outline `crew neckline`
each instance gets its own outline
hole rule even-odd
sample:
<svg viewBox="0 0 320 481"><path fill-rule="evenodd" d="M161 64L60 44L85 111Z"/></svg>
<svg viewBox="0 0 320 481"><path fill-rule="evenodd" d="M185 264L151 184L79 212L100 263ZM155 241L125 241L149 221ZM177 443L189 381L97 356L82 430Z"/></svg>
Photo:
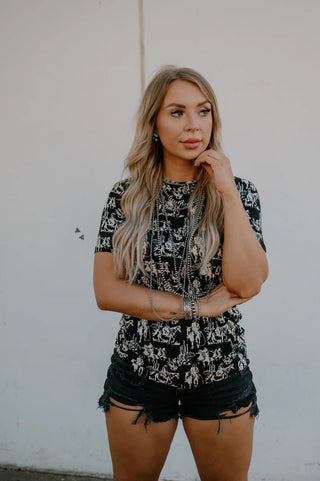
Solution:
<svg viewBox="0 0 320 481"><path fill-rule="evenodd" d="M180 186L187 185L191 185L195 184L200 180L198 179L197 179L189 181L175 181L163 178L163 183L167 184Z"/></svg>

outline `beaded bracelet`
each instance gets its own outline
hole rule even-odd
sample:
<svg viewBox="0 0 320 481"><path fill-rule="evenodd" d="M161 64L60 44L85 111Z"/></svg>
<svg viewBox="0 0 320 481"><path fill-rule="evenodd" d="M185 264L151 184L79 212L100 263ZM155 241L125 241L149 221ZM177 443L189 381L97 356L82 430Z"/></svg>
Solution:
<svg viewBox="0 0 320 481"><path fill-rule="evenodd" d="M197 314L195 304L195 299L193 299L195 298L191 299L191 305L192 313L192 317L193 319L197 319Z"/></svg>

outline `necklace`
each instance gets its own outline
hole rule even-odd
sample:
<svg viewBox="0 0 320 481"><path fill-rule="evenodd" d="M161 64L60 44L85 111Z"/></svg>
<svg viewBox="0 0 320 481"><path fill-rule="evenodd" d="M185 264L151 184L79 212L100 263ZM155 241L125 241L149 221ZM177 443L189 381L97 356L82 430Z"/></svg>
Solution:
<svg viewBox="0 0 320 481"><path fill-rule="evenodd" d="M161 276L165 287L171 292L186 297L190 297L190 292L186 292L185 289L180 280L182 276L187 276L189 283L189 290L191 287L191 246L194 235L197 229L200 218L202 206L202 196L197 196L191 209L193 213L191 220L187 216L185 222L185 241L179 267L177 267L177 251L174 242L166 208L165 200L161 192L156 203L157 224L158 244L158 256ZM177 289L173 289L170 285L169 280L165 279L163 262L161 256L161 249L160 228L159 217L160 211L161 209L165 217L167 228L169 235L170 243L172 247L172 252L174 268L174 279L176 282ZM172 198L169 197L169 202L173 202Z"/></svg>
<svg viewBox="0 0 320 481"><path fill-rule="evenodd" d="M189 302L197 302L199 308L199 299L207 296L207 293L203 293L197 294L192 287L191 272L191 250L192 242L200 220L204 198L200 193L196 196L190 209L192 213L190 220L189 215L185 218L184 227L185 237L180 262L178 267L177 260L178 254L171 230L166 206L169 206L170 210L175 211L179 210L181 203L177 206L174 199L169 195L166 201L163 195L163 191L161 191L155 202L151 222L150 263L150 294L152 310L159 319L165 321L172 321L176 319L181 312L185 298ZM155 310L152 299L152 283L153 261L153 248L155 240L155 254L158 260L160 272L160 276L164 290L180 296L182 300L179 311L175 316L169 319L165 319L158 315ZM172 285L166 273L166 269L162 257L163 245L161 237L160 222L160 212L164 215L167 230L172 251L173 265L173 273L171 277ZM185 288L188 281L188 289Z"/></svg>

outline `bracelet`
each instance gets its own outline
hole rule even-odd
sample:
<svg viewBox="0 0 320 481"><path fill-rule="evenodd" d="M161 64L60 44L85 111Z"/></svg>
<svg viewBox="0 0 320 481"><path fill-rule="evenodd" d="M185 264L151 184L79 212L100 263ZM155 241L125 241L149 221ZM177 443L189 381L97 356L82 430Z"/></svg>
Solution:
<svg viewBox="0 0 320 481"><path fill-rule="evenodd" d="M184 298L184 308L185 320L189 320L188 321L193 319L192 304L190 299L188 298Z"/></svg>
<svg viewBox="0 0 320 481"><path fill-rule="evenodd" d="M195 304L195 299L193 299L195 298L191 299L191 305L192 313L192 317L193 319L197 319L198 316L197 315Z"/></svg>

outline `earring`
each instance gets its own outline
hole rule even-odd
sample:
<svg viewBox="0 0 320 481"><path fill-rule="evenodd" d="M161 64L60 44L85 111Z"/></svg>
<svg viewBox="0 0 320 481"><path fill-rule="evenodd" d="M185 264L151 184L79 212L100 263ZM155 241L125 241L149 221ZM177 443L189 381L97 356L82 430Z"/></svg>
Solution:
<svg viewBox="0 0 320 481"><path fill-rule="evenodd" d="M159 137L157 133L153 132L153 138L154 142L158 142L159 141Z"/></svg>

